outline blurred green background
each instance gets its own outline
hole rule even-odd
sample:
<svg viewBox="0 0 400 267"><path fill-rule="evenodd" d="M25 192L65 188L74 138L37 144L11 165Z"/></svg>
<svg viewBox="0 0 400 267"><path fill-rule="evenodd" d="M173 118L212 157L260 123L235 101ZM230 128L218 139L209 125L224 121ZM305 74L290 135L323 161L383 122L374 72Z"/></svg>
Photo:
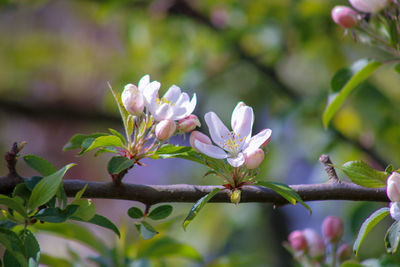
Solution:
<svg viewBox="0 0 400 267"><path fill-rule="evenodd" d="M335 164L362 158L380 170L389 162L398 168L400 164L399 74L395 72L390 64L381 68L353 94L335 117L330 129L324 130L321 119L333 74L339 69L360 58L389 59L388 55L344 36L344 31L330 19L332 7L347 1L306 0L198 1L71 0L49 1L1 0L0 5L0 151L5 152L14 141L28 141L23 153L32 153L46 158L58 168L68 162L78 163L66 177L109 182L106 170L107 155L78 158L75 153L63 152L62 147L74 133L104 132L110 127L122 130L117 108L107 87L107 80L119 92L126 83L136 83L145 73L162 83L162 92L175 83L191 95L195 92L199 98L195 112L203 123L201 131L208 133L202 116L212 109L227 123L237 102L242 101L253 107L256 114L254 132L269 127L273 131L268 153L261 168L260 179L296 184L324 182L328 179L317 159L323 153L328 153ZM312 227L319 231L321 222L326 215L337 215L345 221L346 233L344 240L351 244L361 223L368 214L380 205L375 203L353 203L344 201L310 202L314 212L310 217L302 206L275 208L268 204L209 204L184 233L180 225L183 216L190 208L191 204L175 204L174 216L178 216L178 221L162 233L195 247L205 260L202 264L185 259L154 259L142 266L291 266L290 256L281 245L291 230ZM171 159L145 162L147 166L132 169L124 181L134 183L157 184L187 183L192 184L220 184L220 179L210 176L202 178L206 170L197 164ZM133 221L127 218L126 211L130 206L141 204L124 201L95 200L98 212L127 228L126 243L132 245L130 255L134 256L139 243ZM84 250L76 244L42 234L42 250L49 255L71 258L68 248L77 249L84 257L94 252ZM360 258L377 257L384 252L383 234L390 219L368 237L361 248ZM109 247L116 246L112 234L96 228L95 232ZM20 161L18 168L23 176L36 174ZM172 143L188 144L188 138L175 138ZM6 174L5 164L0 164L0 172ZM338 174L346 181L343 173Z"/></svg>

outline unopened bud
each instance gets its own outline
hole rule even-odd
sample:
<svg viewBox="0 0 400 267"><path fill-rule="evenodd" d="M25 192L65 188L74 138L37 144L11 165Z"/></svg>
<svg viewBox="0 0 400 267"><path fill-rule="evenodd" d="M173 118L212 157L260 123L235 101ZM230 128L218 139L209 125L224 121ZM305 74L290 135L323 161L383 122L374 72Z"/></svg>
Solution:
<svg viewBox="0 0 400 267"><path fill-rule="evenodd" d="M160 140L166 140L173 136L176 130L176 124L173 120L167 119L161 121L156 125L155 132L156 138Z"/></svg>
<svg viewBox="0 0 400 267"><path fill-rule="evenodd" d="M244 163L247 169L254 169L258 167L262 162L264 159L264 152L262 149L258 148L258 149L251 151L248 153L244 153L245 161L245 163Z"/></svg>
<svg viewBox="0 0 400 267"><path fill-rule="evenodd" d="M329 217L325 218L322 224L322 232L326 239L330 242L334 243L338 242L341 238L343 234L343 224L341 219L337 217L333 216L327 216Z"/></svg>
<svg viewBox="0 0 400 267"><path fill-rule="evenodd" d="M196 152L200 153L200 151L196 148L194 143L195 141L196 140L202 143L204 143L209 145L213 144L212 143L209 137L206 135L198 131L193 131L190 136L190 138L189 140L192 147Z"/></svg>
<svg viewBox="0 0 400 267"><path fill-rule="evenodd" d="M386 7L390 4L391 0L349 0L350 4L356 9L362 12L369 13L375 13L380 11Z"/></svg>
<svg viewBox="0 0 400 267"><path fill-rule="evenodd" d="M302 231L298 230L296 230L291 233L290 234L288 238L290 245L295 251L305 251L307 248L307 242L305 237Z"/></svg>
<svg viewBox="0 0 400 267"><path fill-rule="evenodd" d="M336 6L332 9L331 14L332 18L335 23L345 28L353 28L357 23L357 17L358 13L351 8L346 6Z"/></svg>
<svg viewBox="0 0 400 267"><path fill-rule="evenodd" d="M311 258L316 260L318 261L324 258L325 254L326 248L325 244L322 238L315 230L308 228L302 231L306 239L308 247L308 252Z"/></svg>
<svg viewBox="0 0 400 267"><path fill-rule="evenodd" d="M121 99L123 104L125 108L128 112L129 113L133 115L137 115L142 113L145 105L144 98L142 94L135 85L131 84L127 84L124 88L124 91L122 92Z"/></svg>
<svg viewBox="0 0 400 267"><path fill-rule="evenodd" d="M236 190L232 191L231 196L231 202L235 204L236 205L238 205L239 201L240 203L241 197L241 190L239 189L234 189Z"/></svg>
<svg viewBox="0 0 400 267"><path fill-rule="evenodd" d="M200 127L201 125L199 120L197 116L193 114L192 114L187 117L178 121L177 126L178 130L183 133L187 133L193 131L196 127Z"/></svg>
<svg viewBox="0 0 400 267"><path fill-rule="evenodd" d="M390 203L390 214L393 219L397 221L400 221L400 203L398 202L394 202Z"/></svg>
<svg viewBox="0 0 400 267"><path fill-rule="evenodd" d="M388 198L393 202L400 202L400 174L396 172L394 172L388 177L387 182L387 186L386 190Z"/></svg>
<svg viewBox="0 0 400 267"><path fill-rule="evenodd" d="M346 261L347 260L351 258L352 251L351 247L348 244L344 244L340 246L337 251L337 256L340 262Z"/></svg>

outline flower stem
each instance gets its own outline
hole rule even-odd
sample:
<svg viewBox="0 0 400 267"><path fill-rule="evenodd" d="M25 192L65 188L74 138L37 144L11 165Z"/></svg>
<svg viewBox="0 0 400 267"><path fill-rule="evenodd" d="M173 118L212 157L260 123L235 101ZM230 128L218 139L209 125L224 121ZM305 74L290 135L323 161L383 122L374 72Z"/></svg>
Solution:
<svg viewBox="0 0 400 267"><path fill-rule="evenodd" d="M337 242L333 242L332 244L331 242L332 250L331 257L332 257L331 261L331 265L332 267L336 267L337 249Z"/></svg>

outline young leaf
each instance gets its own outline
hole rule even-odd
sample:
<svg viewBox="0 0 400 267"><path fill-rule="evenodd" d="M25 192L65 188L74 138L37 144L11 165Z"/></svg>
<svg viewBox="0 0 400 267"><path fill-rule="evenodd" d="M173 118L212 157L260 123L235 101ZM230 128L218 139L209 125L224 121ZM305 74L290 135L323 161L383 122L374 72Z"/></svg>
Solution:
<svg viewBox="0 0 400 267"><path fill-rule="evenodd" d="M353 260L348 260L350 261L346 261L341 264L340 267L365 267L365 265L362 265L362 264L358 262Z"/></svg>
<svg viewBox="0 0 400 267"><path fill-rule="evenodd" d="M119 229L115 226L115 224L110 221L110 220L103 216L98 214L96 214L89 220L83 222L90 223L91 223L108 229L112 231L119 237L120 237L120 233ZM79 218L71 217L71 219L79 221L83 221L83 220Z"/></svg>
<svg viewBox="0 0 400 267"><path fill-rule="evenodd" d="M344 102L347 98L350 93L360 84L370 76L382 63L375 61L371 60L361 59L353 64L349 69L342 69L337 72L332 79L331 84L332 93L330 94L328 99L328 103L323 115L323 123L325 128L327 128L331 120L340 107Z"/></svg>
<svg viewBox="0 0 400 267"><path fill-rule="evenodd" d="M139 219L143 217L144 215L144 214L140 208L134 207L132 207L128 209L128 216L134 219Z"/></svg>
<svg viewBox="0 0 400 267"><path fill-rule="evenodd" d="M78 134L74 135L64 147L63 150L66 151L77 149L81 149L84 141L89 138L93 138L93 140L101 136L106 136L110 134L104 133L95 133L93 134Z"/></svg>
<svg viewBox="0 0 400 267"><path fill-rule="evenodd" d="M9 208L12 209L17 212L22 216L25 218L28 218L28 216L24 206L15 198L11 198L4 195L0 195L0 205L4 205Z"/></svg>
<svg viewBox="0 0 400 267"><path fill-rule="evenodd" d="M389 208L385 207L378 210L377 210L368 217L362 224L357 237L355 241L353 246L353 250L357 256L357 254L359 249L362 242L366 236L377 223L378 223L389 214Z"/></svg>
<svg viewBox="0 0 400 267"><path fill-rule="evenodd" d="M373 188L383 187L386 186L386 182L388 175L386 172L378 171L369 166L368 164L360 160L356 160L358 161L353 161L345 163L342 167L339 167L350 179L353 183L366 187Z"/></svg>
<svg viewBox="0 0 400 267"><path fill-rule="evenodd" d="M183 223L183 227L185 231L189 223L193 221L193 220L204 206L205 204L211 200L211 198L219 192L225 189L223 188L216 188L212 190L212 191L201 198L194 204L189 213L185 219Z"/></svg>
<svg viewBox="0 0 400 267"><path fill-rule="evenodd" d="M159 157L164 159L169 158L180 158L196 162L202 164L206 165L204 161L201 156L197 153L190 147L183 146L179 146L168 144L166 144L161 147L156 153Z"/></svg>
<svg viewBox="0 0 400 267"><path fill-rule="evenodd" d="M39 172L41 175L46 176L50 175L58 170L51 164L51 163L44 159L40 157L30 154L23 157L24 161L33 169Z"/></svg>
<svg viewBox="0 0 400 267"><path fill-rule="evenodd" d="M85 191L88 185L87 183L82 189L77 192L74 198L74 202L76 200L82 199L81 198Z"/></svg>
<svg viewBox="0 0 400 267"><path fill-rule="evenodd" d="M12 231L7 229L1 228L0 229L0 242L4 247L9 254L11 254L10 260L14 260L22 266L27 267L27 264L24 253L24 247L21 241L15 232ZM7 262L6 257L3 258L5 266L15 266L16 264L11 265L5 263Z"/></svg>
<svg viewBox="0 0 400 267"><path fill-rule="evenodd" d="M36 263L36 266L39 261L40 257L40 245L31 231L27 229L23 229L19 234L20 238L24 241L25 253L26 258L31 259L33 258Z"/></svg>
<svg viewBox="0 0 400 267"><path fill-rule="evenodd" d="M131 168L134 164L135 163L134 160L129 159L125 157L119 156L115 156L117 157L112 157L109 162L107 168L109 174L118 174L127 169Z"/></svg>
<svg viewBox="0 0 400 267"><path fill-rule="evenodd" d="M45 221L45 222L58 223L64 222L76 212L79 206L77 205L69 205L63 210L59 208L49 208L43 209L38 212L32 217L38 220Z"/></svg>
<svg viewBox="0 0 400 267"><path fill-rule="evenodd" d="M93 141L88 147L83 149L78 155L82 155L92 150L97 148L109 146L122 147L124 146L121 140L116 136L112 135L107 135L109 136L102 136L98 137L95 139ZM88 140L87 138L84 142L87 140Z"/></svg>
<svg viewBox="0 0 400 267"><path fill-rule="evenodd" d="M41 179L39 183L35 186L28 202L28 209L32 210L39 206L44 204L50 200L56 193L62 181L63 176L64 176L68 169L76 164L69 164L64 167L58 171L52 174Z"/></svg>
<svg viewBox="0 0 400 267"><path fill-rule="evenodd" d="M119 111L121 116L124 123L126 122L129 115L129 114L126 110L122 102L120 94L117 94L112 88L110 84L109 83L109 88L112 93L113 96L118 106Z"/></svg>
<svg viewBox="0 0 400 267"><path fill-rule="evenodd" d="M391 174L395 170L393 165L391 164L389 164L385 169L384 173L385 171L387 174Z"/></svg>
<svg viewBox="0 0 400 267"><path fill-rule="evenodd" d="M257 185L262 186L271 189L282 196L283 197L290 203L295 206L296 202L298 202L308 210L310 214L313 213L311 209L294 190L287 185L282 183L272 182L262 181L258 181L254 184Z"/></svg>
<svg viewBox="0 0 400 267"><path fill-rule="evenodd" d="M70 204L77 205L78 205L78 207L76 211L73 214L74 217L77 217L83 220L84 221L88 221L94 217L96 212L95 206L93 202L91 200L87 199L78 199L80 200L75 200Z"/></svg>
<svg viewBox="0 0 400 267"><path fill-rule="evenodd" d="M385 243L386 251L393 254L396 252L400 241L400 221L395 221L390 227L387 232L385 236Z"/></svg>
<svg viewBox="0 0 400 267"><path fill-rule="evenodd" d="M163 219L167 217L172 213L173 207L170 205L162 205L152 210L148 216L150 218L153 220L159 220Z"/></svg>
<svg viewBox="0 0 400 267"><path fill-rule="evenodd" d="M143 221L139 224L136 224L140 226L136 226L140 229L140 233L143 239L146 240L153 238L158 233L154 228L154 227L150 225L150 224L145 221Z"/></svg>
<svg viewBox="0 0 400 267"><path fill-rule="evenodd" d="M112 135L119 137L117 138L121 138L120 139L124 145L126 145L126 141L122 134L115 130L111 128L107 129L109 130L111 134L114 134Z"/></svg>

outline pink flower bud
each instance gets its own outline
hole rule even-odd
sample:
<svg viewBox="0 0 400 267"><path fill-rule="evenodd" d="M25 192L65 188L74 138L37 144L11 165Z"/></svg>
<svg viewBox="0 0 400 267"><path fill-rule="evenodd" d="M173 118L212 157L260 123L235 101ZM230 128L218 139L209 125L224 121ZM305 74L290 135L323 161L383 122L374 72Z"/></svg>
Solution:
<svg viewBox="0 0 400 267"><path fill-rule="evenodd" d="M160 140L166 140L173 136L176 130L176 124L173 120L167 119L161 121L156 125L155 132L156 138Z"/></svg>
<svg viewBox="0 0 400 267"><path fill-rule="evenodd" d="M400 202L393 202L391 203L390 204L390 214L393 219L397 221L400 221Z"/></svg>
<svg viewBox="0 0 400 267"><path fill-rule="evenodd" d="M391 0L349 0L350 4L356 9L362 12L369 13L375 13L380 11L386 7L390 4Z"/></svg>
<svg viewBox="0 0 400 267"><path fill-rule="evenodd" d="M187 117L178 121L177 127L180 132L187 133L193 131L196 127L200 127L201 125L199 120L197 116L193 114L192 114Z"/></svg>
<svg viewBox="0 0 400 267"><path fill-rule="evenodd" d="M387 188L386 190L388 198L393 202L400 202L400 174L396 172L394 172L388 177L387 182Z"/></svg>
<svg viewBox="0 0 400 267"><path fill-rule="evenodd" d="M193 131L190 136L190 140L189 140L192 147L196 152L200 153L200 151L195 147L194 142L196 140L203 143L210 145L212 145L212 143L209 137L206 135L198 131Z"/></svg>
<svg viewBox="0 0 400 267"><path fill-rule="evenodd" d="M124 88L121 97L122 102L125 108L129 113L133 115L137 115L143 112L144 107L145 103L144 102L144 98L142 94L135 85L131 84L127 84Z"/></svg>
<svg viewBox="0 0 400 267"><path fill-rule="evenodd" d="M325 244L322 238L315 230L308 228L304 230L303 229L303 234L305 237L307 242L308 248L308 252L311 258L316 260L318 261L324 258L326 249Z"/></svg>
<svg viewBox="0 0 400 267"><path fill-rule="evenodd" d="M340 218L333 216L330 216L326 217L322 224L322 232L326 239L330 242L335 243L340 240L343 234L343 224Z"/></svg>
<svg viewBox="0 0 400 267"><path fill-rule="evenodd" d="M290 245L295 251L305 251L307 248L307 242L305 237L302 231L298 230L291 232L288 238Z"/></svg>
<svg viewBox="0 0 400 267"><path fill-rule="evenodd" d="M350 8L346 6L336 6L332 9L331 14L332 18L335 23L345 28L353 28L357 23L357 17L358 13L351 8Z"/></svg>
<svg viewBox="0 0 400 267"><path fill-rule="evenodd" d="M344 244L340 246L337 251L337 256L340 262L342 262L351 258L352 251L351 247L347 244Z"/></svg>
<svg viewBox="0 0 400 267"><path fill-rule="evenodd" d="M258 149L251 151L248 153L245 152L244 155L245 159L245 163L244 163L247 169L254 169L258 167L264 159L264 152L262 149L258 148Z"/></svg>

